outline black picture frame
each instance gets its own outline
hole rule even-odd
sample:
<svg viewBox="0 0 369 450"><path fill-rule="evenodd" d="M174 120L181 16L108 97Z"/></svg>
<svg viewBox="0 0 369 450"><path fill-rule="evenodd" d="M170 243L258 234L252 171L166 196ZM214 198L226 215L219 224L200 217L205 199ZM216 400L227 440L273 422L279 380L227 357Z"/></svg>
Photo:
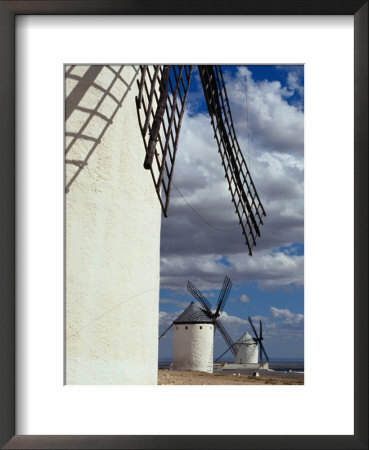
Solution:
<svg viewBox="0 0 369 450"><path fill-rule="evenodd" d="M368 449L368 1L362 0L157 0L33 0L0 1L0 207L0 350L0 445L7 449L150 449L264 449ZM254 15L354 15L354 79L355 83L354 98L355 129L354 160L355 167L354 258L354 317L355 321L354 378L354 436L303 436L299 435L265 436L234 435L230 436L58 436L15 436L15 299L16 289L15 266L15 161L15 17L20 14L121 14L128 15L157 14Z"/></svg>

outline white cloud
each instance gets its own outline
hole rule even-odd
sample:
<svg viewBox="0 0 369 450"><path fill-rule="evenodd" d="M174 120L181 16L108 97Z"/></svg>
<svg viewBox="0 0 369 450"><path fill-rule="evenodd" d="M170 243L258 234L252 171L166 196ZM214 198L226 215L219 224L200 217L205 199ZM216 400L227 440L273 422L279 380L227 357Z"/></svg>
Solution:
<svg viewBox="0 0 369 450"><path fill-rule="evenodd" d="M210 254L181 256L175 255L161 258L162 284L167 287L174 289L181 285L185 290L188 278L201 290L214 289L220 289L226 271L234 283L248 281L256 281L260 288L267 290L279 288L287 289L293 285L300 288L303 284L303 256L293 255L280 251L271 253L267 250L262 250L250 258L243 253L236 253L228 256L230 266L225 267L217 262L219 255Z"/></svg>
<svg viewBox="0 0 369 450"><path fill-rule="evenodd" d="M303 112L288 103L286 99L293 95L293 91L281 86L280 81L267 81L255 82L252 77L252 72L245 67L240 67L236 79L226 76L230 89L227 89L239 137L247 135L246 115L249 117L249 133L254 146L263 146L269 151L292 154L301 157L303 152L304 126L304 117ZM246 86L247 88L247 105L246 102Z"/></svg>
<svg viewBox="0 0 369 450"><path fill-rule="evenodd" d="M237 325L238 326L244 326L248 325L248 320L246 320L236 316L228 315L226 311L223 311L220 317L221 320L224 325L227 326L232 327Z"/></svg>
<svg viewBox="0 0 369 450"><path fill-rule="evenodd" d="M299 343L303 342L303 315L291 313L289 310L282 310L282 316L274 317L271 309L271 316L253 315L252 320L258 334L259 332L259 320L262 320L263 332L263 343L270 358L276 355L280 352L278 347L280 343L289 342ZM247 331L254 337L254 333L247 319L229 315L225 312L222 313L221 320L225 328L234 342L243 334ZM221 353L221 349L225 347L222 336L217 331L215 343L217 347L216 354Z"/></svg>
<svg viewBox="0 0 369 450"><path fill-rule="evenodd" d="M248 320L246 320L236 316L229 315L224 310L220 317L221 322L233 341L235 341L243 334L246 332L249 325ZM218 330L217 330L215 334L216 341L223 346L225 346L222 336ZM217 353L217 351L214 352Z"/></svg>
<svg viewBox="0 0 369 450"><path fill-rule="evenodd" d="M293 325L297 325L303 323L304 317L304 315L299 313L292 313L290 310L286 309L279 309L271 306L270 310L273 318L282 319L282 324Z"/></svg>
<svg viewBox="0 0 369 450"><path fill-rule="evenodd" d="M246 303L250 302L250 298L245 294L242 294L240 298L240 301Z"/></svg>
<svg viewBox="0 0 369 450"><path fill-rule="evenodd" d="M297 91L300 94L298 95L303 95L304 91L304 88L300 83L298 75L296 72L289 72L288 75L287 82L289 89Z"/></svg>
<svg viewBox="0 0 369 450"><path fill-rule="evenodd" d="M171 324L183 311L183 309L177 312L170 312L160 311L159 314L159 327L163 328L163 330Z"/></svg>
<svg viewBox="0 0 369 450"><path fill-rule="evenodd" d="M247 129L245 125L245 75L248 79L248 97L251 146L251 171L255 185L267 214L251 259L249 256L228 189L209 118L207 114L185 114L183 121L176 160L168 218L162 220L161 261L161 285L173 289L185 289L188 278L202 289L220 289L225 273L235 282L255 280L264 289L288 288L292 285L303 286L303 256L292 255L288 247L297 242L304 242L304 213L303 112L286 101L293 88L293 75L290 76L290 86L283 88L279 82L255 82L250 71L242 67L235 78L225 75L237 136L248 162ZM191 206L191 208L177 191L176 185ZM223 256L227 256L228 265L221 261Z"/></svg>

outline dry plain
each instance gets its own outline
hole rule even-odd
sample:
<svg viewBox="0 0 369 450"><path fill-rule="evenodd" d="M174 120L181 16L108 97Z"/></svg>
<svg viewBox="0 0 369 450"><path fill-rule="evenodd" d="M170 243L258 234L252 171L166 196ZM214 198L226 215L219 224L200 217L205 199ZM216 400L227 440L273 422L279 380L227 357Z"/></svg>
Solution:
<svg viewBox="0 0 369 450"><path fill-rule="evenodd" d="M259 377L239 374L234 375L230 373L225 374L219 373L212 373L189 371L174 371L166 369L159 369L158 378L158 384L161 385L303 385L304 381L303 378L284 377L269 375L263 375Z"/></svg>

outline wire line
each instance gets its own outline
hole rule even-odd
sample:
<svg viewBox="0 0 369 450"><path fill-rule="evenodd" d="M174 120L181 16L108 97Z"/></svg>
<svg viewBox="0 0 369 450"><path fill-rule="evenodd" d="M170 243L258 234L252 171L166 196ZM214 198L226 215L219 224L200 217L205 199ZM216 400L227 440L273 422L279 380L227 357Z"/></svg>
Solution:
<svg viewBox="0 0 369 450"><path fill-rule="evenodd" d="M247 76L245 72L245 97L246 109L246 113L247 133L247 142L249 161L249 171L251 167L251 163L250 144L250 131L249 120L248 101L247 81ZM245 66L246 68L247 70L247 66Z"/></svg>
<svg viewBox="0 0 369 450"><path fill-rule="evenodd" d="M238 225L237 225L230 229L221 229L215 226L210 223L199 214L196 210L188 201L184 196L177 186L176 186L174 182L172 180L172 183L175 188L181 196L197 217L210 227L220 232L233 232L237 227L238 229Z"/></svg>

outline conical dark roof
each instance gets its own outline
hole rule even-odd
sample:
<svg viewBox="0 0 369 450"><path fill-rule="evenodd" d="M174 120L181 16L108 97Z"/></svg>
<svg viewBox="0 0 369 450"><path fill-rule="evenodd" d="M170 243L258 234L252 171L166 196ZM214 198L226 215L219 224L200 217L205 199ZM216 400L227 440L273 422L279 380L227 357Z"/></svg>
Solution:
<svg viewBox="0 0 369 450"><path fill-rule="evenodd" d="M212 320L202 311L198 305L193 302L191 302L189 306L173 321L174 324L191 323L212 323Z"/></svg>

